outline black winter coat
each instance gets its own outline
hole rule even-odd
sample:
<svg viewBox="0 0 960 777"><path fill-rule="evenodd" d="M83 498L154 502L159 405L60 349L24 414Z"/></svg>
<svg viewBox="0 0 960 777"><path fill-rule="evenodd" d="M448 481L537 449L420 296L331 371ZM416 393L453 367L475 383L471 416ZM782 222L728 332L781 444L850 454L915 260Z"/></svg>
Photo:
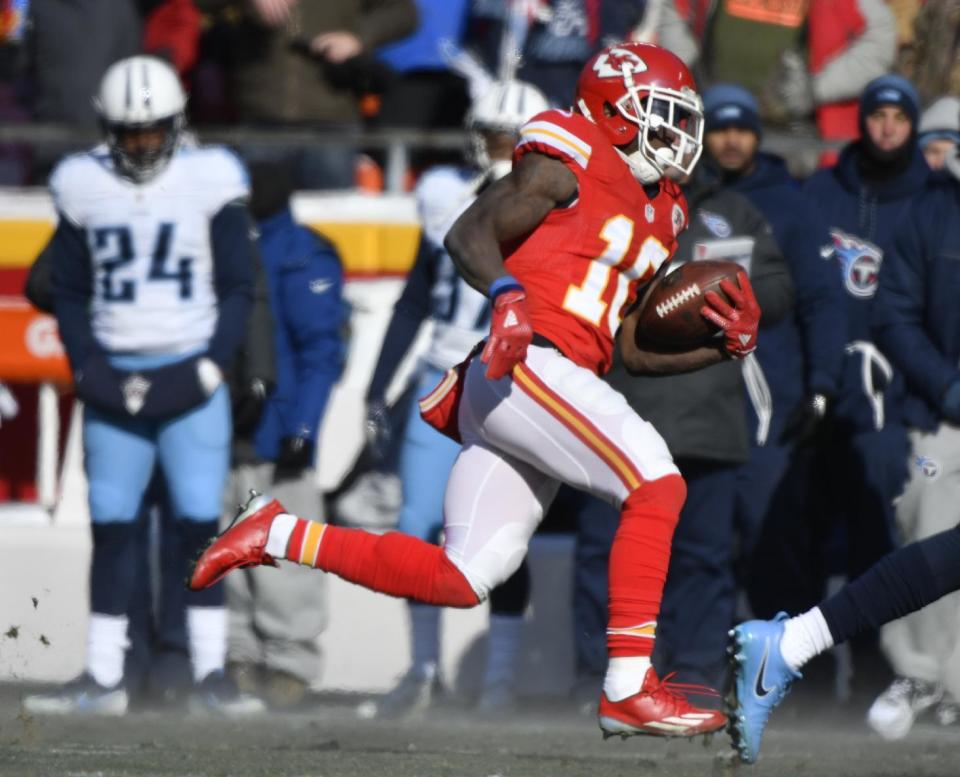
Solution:
<svg viewBox="0 0 960 777"><path fill-rule="evenodd" d="M623 393L632 407L662 435L674 457L733 464L746 462L749 455L749 434L741 361L726 361L692 373L660 377L631 377L618 360L607 377L610 384ZM770 225L744 195L709 184L697 175L685 189L690 213L690 227L679 236L679 245L671 266L691 260L696 246L701 245L714 257L749 264L749 277L762 311L762 326L776 323L791 311L793 304L793 286L788 266L773 237Z"/></svg>

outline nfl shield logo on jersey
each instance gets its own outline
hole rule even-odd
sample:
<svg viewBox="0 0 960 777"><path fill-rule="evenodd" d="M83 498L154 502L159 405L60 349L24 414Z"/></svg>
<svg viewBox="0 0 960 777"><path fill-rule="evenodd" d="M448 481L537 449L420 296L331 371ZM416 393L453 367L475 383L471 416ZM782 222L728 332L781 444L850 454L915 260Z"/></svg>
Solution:
<svg viewBox="0 0 960 777"><path fill-rule="evenodd" d="M674 236L678 235L685 227L685 217L682 209L680 205L675 203L673 206L671 215L672 219L673 232Z"/></svg>

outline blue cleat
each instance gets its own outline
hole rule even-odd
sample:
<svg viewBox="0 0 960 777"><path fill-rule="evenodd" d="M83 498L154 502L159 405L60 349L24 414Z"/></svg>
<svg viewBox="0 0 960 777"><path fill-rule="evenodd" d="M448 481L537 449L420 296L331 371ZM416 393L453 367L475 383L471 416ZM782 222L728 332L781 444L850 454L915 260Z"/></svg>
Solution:
<svg viewBox="0 0 960 777"><path fill-rule="evenodd" d="M729 712L731 738L741 760L746 763L754 763L758 759L763 734L772 711L784 698L793 682L802 676L785 664L779 648L787 615L781 612L772 621L756 620L745 622L730 631L732 668L734 676L734 699Z"/></svg>

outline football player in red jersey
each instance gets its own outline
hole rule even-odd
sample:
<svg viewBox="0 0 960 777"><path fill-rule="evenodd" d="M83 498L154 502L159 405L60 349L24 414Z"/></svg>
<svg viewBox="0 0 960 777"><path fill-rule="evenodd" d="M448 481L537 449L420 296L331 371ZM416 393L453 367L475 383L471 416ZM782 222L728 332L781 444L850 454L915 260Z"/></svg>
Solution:
<svg viewBox="0 0 960 777"><path fill-rule="evenodd" d="M604 734L684 736L715 731L727 722L720 711L692 707L679 687L658 678L650 660L673 532L685 497L685 485L660 435L598 376L609 368L616 337L627 368L641 375L688 371L747 354L755 345L759 311L745 275L731 292L732 306L713 294L702 311L727 332L721 341L678 354L643 350L635 343L638 292L668 260L688 216L682 194L671 178L690 174L701 152L702 105L688 69L672 53L652 45L628 43L606 48L588 62L578 82L574 110L541 112L522 128L511 173L489 187L450 229L445 244L466 280L494 301L490 335L466 362L452 369L420 406L424 419L464 444L445 488L445 544L437 546L393 532L381 535L308 521L289 514L275 501L256 495L234 523L199 559L189 584L195 588L212 584L235 567L287 559L328 571L377 591L443 606L473 607L518 567L533 533L562 481L621 506L621 520L610 558L608 647L610 659L598 713Z"/></svg>

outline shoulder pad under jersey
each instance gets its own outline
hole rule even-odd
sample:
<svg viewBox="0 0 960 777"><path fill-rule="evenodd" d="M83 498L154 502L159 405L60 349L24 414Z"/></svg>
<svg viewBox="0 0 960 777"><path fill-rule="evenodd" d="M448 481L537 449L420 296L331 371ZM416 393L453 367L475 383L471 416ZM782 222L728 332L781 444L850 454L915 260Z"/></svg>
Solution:
<svg viewBox="0 0 960 777"><path fill-rule="evenodd" d="M194 180L202 184L210 214L217 213L224 205L239 199L248 199L250 195L249 175L243 162L234 152L221 145L211 145L193 146L185 143L176 152L175 161L186 166L185 172Z"/></svg>
<svg viewBox="0 0 960 777"><path fill-rule="evenodd" d="M514 152L514 163L525 153L534 151L558 158L586 170L594 153L594 146L599 138L599 132L591 122L582 116L568 111L550 110L536 115L521 128L519 141Z"/></svg>
<svg viewBox="0 0 960 777"><path fill-rule="evenodd" d="M105 193L105 189L117 184L117 180L112 171L112 163L107 146L102 144L90 150L71 154L63 158L54 168L49 179L49 186L55 207L76 225L81 226L83 220L84 204Z"/></svg>

